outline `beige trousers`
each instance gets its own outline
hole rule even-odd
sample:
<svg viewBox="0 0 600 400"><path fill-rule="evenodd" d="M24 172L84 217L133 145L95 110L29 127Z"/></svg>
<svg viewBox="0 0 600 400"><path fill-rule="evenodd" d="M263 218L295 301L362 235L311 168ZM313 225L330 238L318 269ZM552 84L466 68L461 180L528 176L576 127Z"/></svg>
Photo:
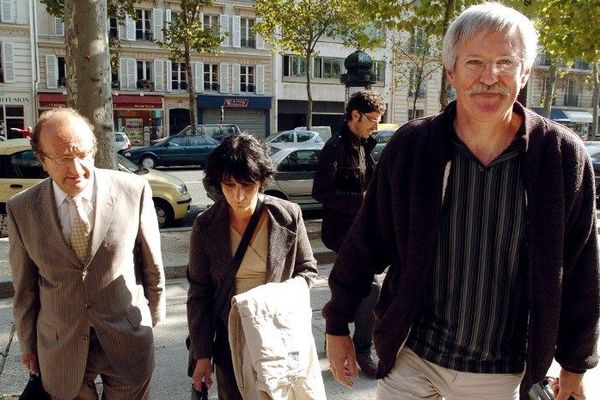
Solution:
<svg viewBox="0 0 600 400"><path fill-rule="evenodd" d="M438 366L421 358L410 349L405 346L398 354L394 366L387 376L378 382L376 393L376 400L415 400L419 399L438 400L444 399L449 400L504 400L519 400L519 387L523 374L490 374L461 372Z"/></svg>

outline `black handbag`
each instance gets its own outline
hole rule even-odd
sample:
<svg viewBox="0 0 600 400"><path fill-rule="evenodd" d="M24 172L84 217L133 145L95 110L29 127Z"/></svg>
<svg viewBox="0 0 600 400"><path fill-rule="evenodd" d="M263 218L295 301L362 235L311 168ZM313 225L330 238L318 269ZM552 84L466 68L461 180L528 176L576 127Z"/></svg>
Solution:
<svg viewBox="0 0 600 400"><path fill-rule="evenodd" d="M30 374L29 379L23 391L19 397L19 400L51 400L50 395L45 391L43 387L41 378L39 374Z"/></svg>
<svg viewBox="0 0 600 400"><path fill-rule="evenodd" d="M200 391L196 390L192 383L191 391L191 395L190 400L208 400L208 389L205 383L203 382L202 381L201 389Z"/></svg>
<svg viewBox="0 0 600 400"><path fill-rule="evenodd" d="M228 268L233 272L226 276L224 281L220 288L220 291L215 294L215 309L214 309L211 323L214 329L216 325L216 321L221 309L226 303L227 298L233 286L237 272L239 268L244 255L249 245L252 236L262 213L263 203L259 194L256 207L250 219L239 244L235 254ZM188 376L192 377L196 362L190 350L188 356ZM190 349L190 336L188 335L185 342L188 350Z"/></svg>
<svg viewBox="0 0 600 400"><path fill-rule="evenodd" d="M541 382L534 384L531 388L529 392L529 400L553 400L555 399L553 390L550 386L550 380L556 378L546 377ZM567 400L575 400L571 395Z"/></svg>

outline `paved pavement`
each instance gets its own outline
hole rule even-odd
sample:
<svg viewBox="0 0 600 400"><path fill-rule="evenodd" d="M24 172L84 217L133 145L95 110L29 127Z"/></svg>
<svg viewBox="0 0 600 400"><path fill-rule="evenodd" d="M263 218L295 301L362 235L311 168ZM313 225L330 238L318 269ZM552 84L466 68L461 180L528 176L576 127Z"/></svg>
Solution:
<svg viewBox="0 0 600 400"><path fill-rule="evenodd" d="M187 283L184 277L190 231L189 227L161 230L163 256L167 278L167 318L156 330L156 366L152 382L152 399L164 400L189 399L190 379L186 376L187 354L184 341L187 334L186 307ZM338 400L359 400L374 399L376 382L361 375L352 390L343 387L333 380L323 349L324 321L321 315L321 309L330 296L326 281L332 265L333 254L327 250L319 240L320 220L306 220L307 228L315 256L319 262L319 278L311 292L311 300L313 311L313 333L317 347L328 398ZM0 400L15 399L25 385L28 375L19 362L20 355L18 339L14 331L12 308L10 273L7 257L9 239L0 237ZM585 380L588 389L587 398L600 400L600 367L587 372ZM548 374L556 376L559 370L558 364L554 363ZM213 387L208 397L213 400L217 398Z"/></svg>

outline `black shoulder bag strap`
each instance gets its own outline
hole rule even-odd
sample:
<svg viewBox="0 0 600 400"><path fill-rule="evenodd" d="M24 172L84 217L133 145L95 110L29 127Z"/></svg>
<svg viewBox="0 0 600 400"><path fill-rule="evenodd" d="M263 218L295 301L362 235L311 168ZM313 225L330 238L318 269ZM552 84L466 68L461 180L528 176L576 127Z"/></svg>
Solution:
<svg viewBox="0 0 600 400"><path fill-rule="evenodd" d="M245 230L239 245L233 258L229 266L230 273L226 275L225 279L218 292L215 293L214 302L214 307L211 322L214 331L216 325L216 321L222 309L225 305L234 283L236 275L257 225L263 210L263 205L262 196L259 194L256 207ZM188 362L188 376L192 376L195 367L196 361L193 357L190 350ZM190 345L190 336L186 337L186 346L189 351Z"/></svg>

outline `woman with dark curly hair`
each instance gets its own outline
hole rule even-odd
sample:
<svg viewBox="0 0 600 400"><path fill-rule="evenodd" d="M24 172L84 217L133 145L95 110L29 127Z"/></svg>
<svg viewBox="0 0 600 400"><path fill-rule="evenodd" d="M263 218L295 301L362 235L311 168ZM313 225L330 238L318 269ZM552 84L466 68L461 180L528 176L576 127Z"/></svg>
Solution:
<svg viewBox="0 0 600 400"><path fill-rule="evenodd" d="M190 337L190 351L195 361L192 375L194 387L199 388L203 382L209 387L212 383L211 358L214 364L218 385L218 395L220 400L237 400L243 398L236 381L228 337L228 317L233 296L269 282L282 282L297 276L304 278L308 286L317 273L316 262L313 256L299 206L293 203L266 195L259 194L273 177L275 172L267 145L250 134L243 133L225 138L221 144L211 155L205 172L208 185L212 186L223 195L215 204L196 218L191 235L188 271L189 288L187 306ZM257 223L238 269L232 261L237 249L254 214Z"/></svg>

